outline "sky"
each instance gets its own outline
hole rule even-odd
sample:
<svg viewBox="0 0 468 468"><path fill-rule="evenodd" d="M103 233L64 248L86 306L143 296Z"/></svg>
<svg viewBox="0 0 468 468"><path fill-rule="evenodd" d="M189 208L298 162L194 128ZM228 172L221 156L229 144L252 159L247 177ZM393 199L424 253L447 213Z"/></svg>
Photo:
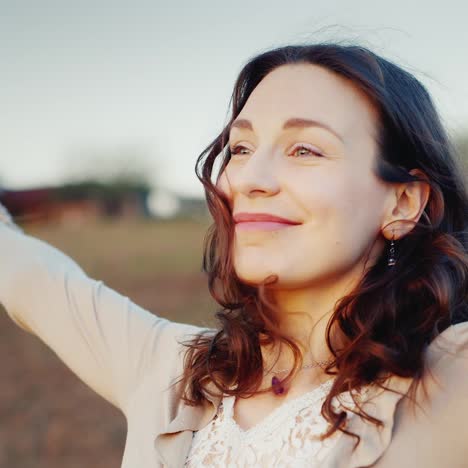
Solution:
<svg viewBox="0 0 468 468"><path fill-rule="evenodd" d="M193 170L197 157L222 129L227 120L229 102L235 80L243 65L253 56L268 49L282 45L336 39L354 40L395 61L416 76L429 90L449 131L453 134L468 130L468 4L465 0L427 1L393 0L389 3L370 0L339 1L285 0L190 1L50 0L0 1L0 186L14 190L58 184L80 174L99 174L125 167L144 172L155 186L186 196L203 196L203 189Z"/></svg>

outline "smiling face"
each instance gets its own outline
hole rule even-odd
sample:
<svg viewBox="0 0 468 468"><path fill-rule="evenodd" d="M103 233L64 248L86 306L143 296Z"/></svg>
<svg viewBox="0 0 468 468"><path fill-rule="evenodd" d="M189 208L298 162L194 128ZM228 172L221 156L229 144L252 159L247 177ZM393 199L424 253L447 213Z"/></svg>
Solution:
<svg viewBox="0 0 468 468"><path fill-rule="evenodd" d="M248 284L257 284L271 274L276 274L280 278L274 288L300 288L335 283L340 280L361 275L366 255L373 244L371 255L380 253L384 241L379 235L388 188L372 173L378 149L375 140L377 113L369 99L349 81L319 66L310 64L282 65L267 75L253 91L231 128L229 141L232 157L219 179L218 186L229 198L235 219L246 220L240 213L264 213L281 217L295 223L289 224L267 222L244 222L236 224L233 249L234 267L239 278Z"/></svg>

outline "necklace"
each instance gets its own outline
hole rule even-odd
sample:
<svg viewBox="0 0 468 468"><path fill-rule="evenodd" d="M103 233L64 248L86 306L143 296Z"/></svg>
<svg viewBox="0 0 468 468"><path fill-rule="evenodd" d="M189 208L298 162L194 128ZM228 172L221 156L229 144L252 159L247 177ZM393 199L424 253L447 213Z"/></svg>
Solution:
<svg viewBox="0 0 468 468"><path fill-rule="evenodd" d="M280 379L274 375L271 382L272 384L272 390L275 395L279 395L284 393L285 389ZM303 369L316 367L321 365L325 365L329 364L333 362L333 360L327 360L325 361L317 361L314 363L303 366L298 370L303 370ZM275 371L273 370L264 372L264 375L267 375L271 373L278 374L291 371L289 369L284 369Z"/></svg>

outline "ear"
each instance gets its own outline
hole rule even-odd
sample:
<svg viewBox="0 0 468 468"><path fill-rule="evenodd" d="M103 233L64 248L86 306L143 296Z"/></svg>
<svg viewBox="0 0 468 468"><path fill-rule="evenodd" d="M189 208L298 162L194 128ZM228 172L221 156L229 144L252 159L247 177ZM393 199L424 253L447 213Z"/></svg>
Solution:
<svg viewBox="0 0 468 468"><path fill-rule="evenodd" d="M427 181L417 181L395 184L395 189L391 191L388 212L383 221L381 230L383 235L388 239L398 239L404 236L413 229L423 212L429 198L430 192L430 187L427 176L421 169L411 169L409 173L423 178Z"/></svg>

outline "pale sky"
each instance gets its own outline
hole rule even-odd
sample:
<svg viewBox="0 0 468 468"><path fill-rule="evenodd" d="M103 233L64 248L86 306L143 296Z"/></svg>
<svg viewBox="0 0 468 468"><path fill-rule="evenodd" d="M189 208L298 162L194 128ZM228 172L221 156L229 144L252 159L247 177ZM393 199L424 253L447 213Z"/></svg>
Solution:
<svg viewBox="0 0 468 468"><path fill-rule="evenodd" d="M468 3L464 0L429 1L425 0L378 2L374 0L328 1L296 0L179 1L63 0L0 1L0 184L12 190L59 183L69 174L82 166L90 167L92 155L98 154L106 158L102 166L111 167L119 153L141 154L153 181L168 189L186 195L202 195L202 187L194 172L196 158L218 133L226 122L229 100L237 74L250 57L269 48L294 43L324 39L355 39L414 73L429 89L450 132L468 129Z"/></svg>

